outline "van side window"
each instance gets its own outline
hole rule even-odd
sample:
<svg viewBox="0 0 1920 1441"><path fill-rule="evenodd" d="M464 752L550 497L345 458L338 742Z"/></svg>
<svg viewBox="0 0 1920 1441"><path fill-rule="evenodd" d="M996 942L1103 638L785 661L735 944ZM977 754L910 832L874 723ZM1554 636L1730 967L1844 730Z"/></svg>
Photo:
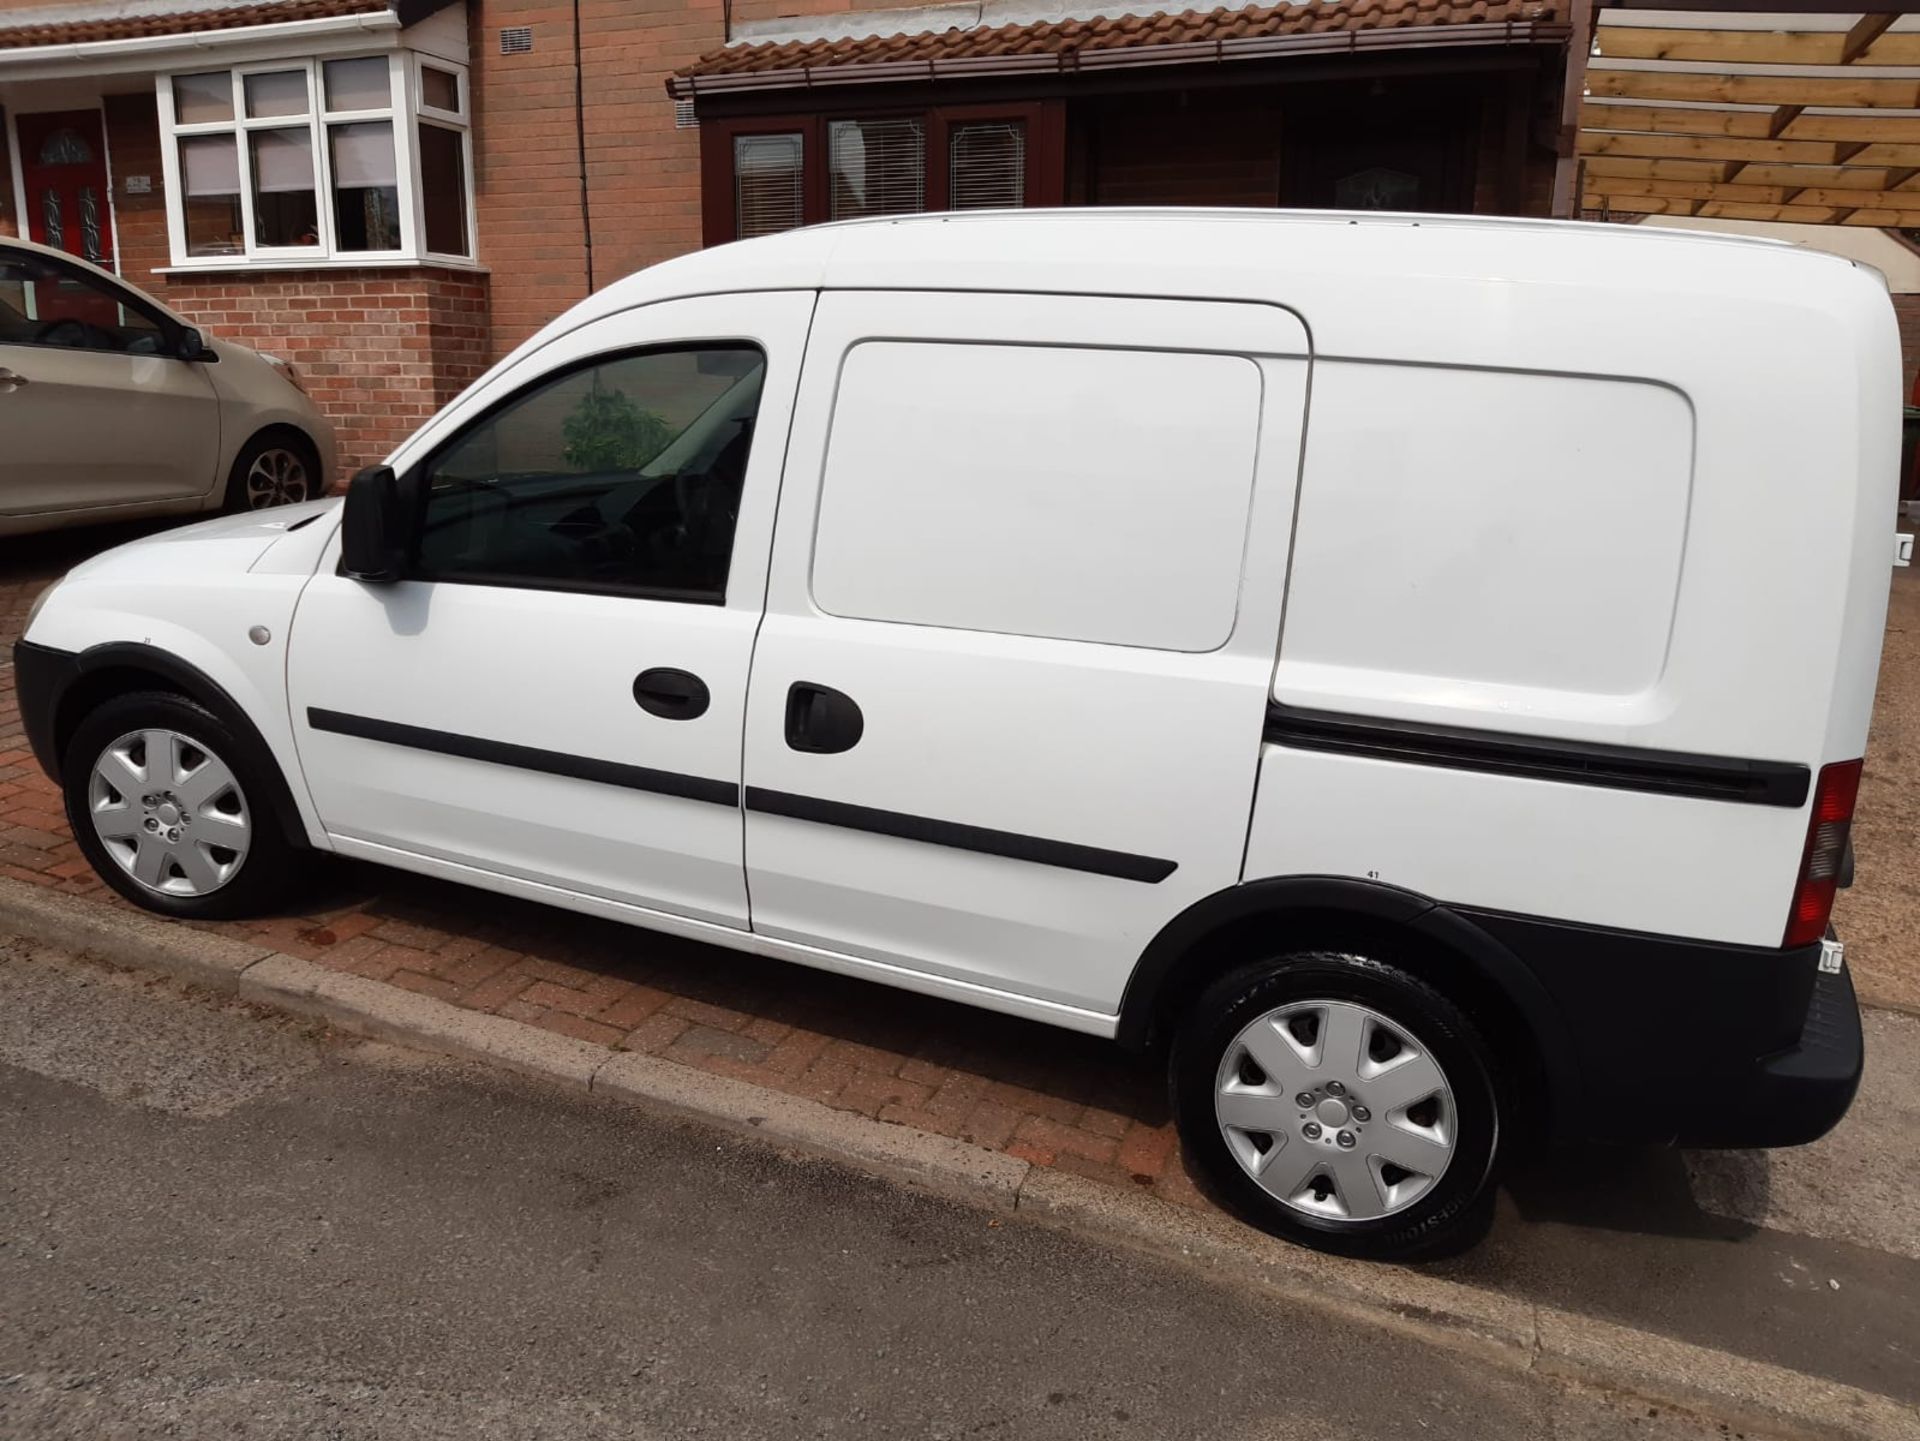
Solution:
<svg viewBox="0 0 1920 1441"><path fill-rule="evenodd" d="M654 350L604 358L542 379L469 427L427 462L425 509L413 574L423 579L644 595L656 598L718 603L724 600L733 535L765 370L761 350L743 344Z"/></svg>
<svg viewBox="0 0 1920 1441"><path fill-rule="evenodd" d="M1254 361L1235 355L1024 345L867 341L847 351L831 421L812 570L814 602L841 617L1193 652L1213 650L1230 638L1236 612L1259 429L1263 377Z"/></svg>

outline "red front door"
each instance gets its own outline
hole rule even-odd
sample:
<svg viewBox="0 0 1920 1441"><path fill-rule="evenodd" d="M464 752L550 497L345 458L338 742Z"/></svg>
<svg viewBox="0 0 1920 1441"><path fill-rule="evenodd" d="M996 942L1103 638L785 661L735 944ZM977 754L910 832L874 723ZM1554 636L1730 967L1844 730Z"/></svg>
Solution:
<svg viewBox="0 0 1920 1441"><path fill-rule="evenodd" d="M105 146L100 111L94 110L19 114L16 121L27 205L28 237L110 269L115 269L111 211L108 192Z"/></svg>

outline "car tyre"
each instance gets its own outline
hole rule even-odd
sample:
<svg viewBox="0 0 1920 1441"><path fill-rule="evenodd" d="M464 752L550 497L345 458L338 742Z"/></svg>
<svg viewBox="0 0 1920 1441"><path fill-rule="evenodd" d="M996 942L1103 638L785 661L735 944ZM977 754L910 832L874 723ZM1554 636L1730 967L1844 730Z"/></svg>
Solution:
<svg viewBox="0 0 1920 1441"><path fill-rule="evenodd" d="M147 910L182 919L229 918L272 910L301 876L300 853L290 841L275 806L285 787L262 769L262 746L198 703L175 693L154 691L120 695L95 708L78 724L62 758L62 780L67 817L80 849L101 879L123 897Z"/></svg>
<svg viewBox="0 0 1920 1441"><path fill-rule="evenodd" d="M1423 979L1367 955L1311 950L1240 967L1211 984L1191 1007L1176 1035L1169 1066L1173 1105L1184 1147L1206 1183L1230 1209L1264 1230L1321 1251L1362 1258L1403 1260L1463 1250L1483 1235L1491 1219L1501 1135L1503 1081L1495 1054L1460 1007Z"/></svg>
<svg viewBox="0 0 1920 1441"><path fill-rule="evenodd" d="M270 430L252 438L240 451L230 472L223 508L232 514L259 511L319 498L323 481L319 458L310 442L289 432Z"/></svg>

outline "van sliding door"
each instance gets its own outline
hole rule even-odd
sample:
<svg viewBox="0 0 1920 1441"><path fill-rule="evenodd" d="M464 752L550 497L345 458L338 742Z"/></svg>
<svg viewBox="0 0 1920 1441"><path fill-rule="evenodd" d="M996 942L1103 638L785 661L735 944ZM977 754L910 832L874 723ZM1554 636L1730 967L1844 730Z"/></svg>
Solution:
<svg viewBox="0 0 1920 1441"><path fill-rule="evenodd" d="M780 502L766 612L752 667L744 758L749 893L755 931L924 978L924 988L1104 1030L1139 950L1168 918L1239 876L1279 625L1309 362L1306 329L1289 311L1263 305L1030 295L825 292L816 310Z"/></svg>

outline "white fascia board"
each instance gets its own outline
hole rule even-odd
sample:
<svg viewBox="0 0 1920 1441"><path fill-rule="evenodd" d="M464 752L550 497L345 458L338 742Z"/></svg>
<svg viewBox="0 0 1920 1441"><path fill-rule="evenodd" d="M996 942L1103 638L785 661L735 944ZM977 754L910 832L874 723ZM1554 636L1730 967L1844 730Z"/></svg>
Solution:
<svg viewBox="0 0 1920 1441"><path fill-rule="evenodd" d="M0 81L57 79L114 74L162 72L205 63L229 64L354 49L391 49L399 43L400 21L390 9L360 14L266 24L211 31L0 50Z"/></svg>

